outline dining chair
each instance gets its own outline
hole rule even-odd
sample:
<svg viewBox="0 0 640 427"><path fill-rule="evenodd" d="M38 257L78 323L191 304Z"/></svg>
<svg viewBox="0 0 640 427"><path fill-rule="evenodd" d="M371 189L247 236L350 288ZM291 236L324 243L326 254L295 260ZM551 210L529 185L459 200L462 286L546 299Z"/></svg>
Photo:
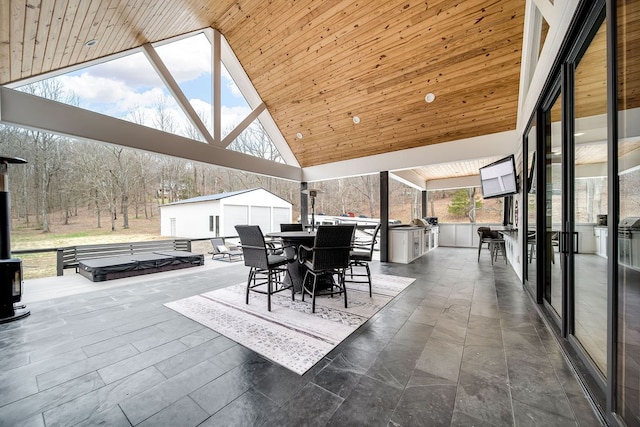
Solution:
<svg viewBox="0 0 640 427"><path fill-rule="evenodd" d="M298 248L298 260L307 268L302 284L302 298L303 302L306 294L312 295L312 313L315 313L316 296L325 295L344 294L344 304L347 309L347 290L345 284L345 271L349 264L352 238L356 225L320 225L317 229L313 247L309 247L302 245ZM333 277L337 275L337 281Z"/></svg>
<svg viewBox="0 0 640 427"><path fill-rule="evenodd" d="M303 224L299 223L284 223L280 224L280 231L282 232L295 231L303 231Z"/></svg>
<svg viewBox="0 0 640 427"><path fill-rule="evenodd" d="M295 296L291 278L286 265L294 260L289 258L284 253L276 254L272 248L266 243L260 227L256 225L237 225L235 228L238 234L244 256L245 265L250 267L247 283L246 298L246 304L249 304L249 292L251 291L267 295L267 305L268 311L271 311L271 296L276 293L291 289L291 298L295 301ZM289 282L285 283L285 277L289 274Z"/></svg>
<svg viewBox="0 0 640 427"><path fill-rule="evenodd" d="M371 235L363 238L353 238L352 249L350 252L349 272L348 276L349 280L345 279L346 282L353 283L368 283L370 298L372 295L372 284L369 264L372 260L374 247L377 242L377 237L381 224L378 224ZM356 268L365 268L365 272L354 274L353 269ZM354 277L366 278L366 280L354 280Z"/></svg>

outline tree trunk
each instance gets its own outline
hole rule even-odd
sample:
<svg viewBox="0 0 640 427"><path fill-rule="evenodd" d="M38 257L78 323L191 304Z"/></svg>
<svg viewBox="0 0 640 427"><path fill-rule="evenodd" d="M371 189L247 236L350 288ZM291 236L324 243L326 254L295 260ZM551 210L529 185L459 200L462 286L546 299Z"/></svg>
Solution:
<svg viewBox="0 0 640 427"><path fill-rule="evenodd" d="M129 217L128 213L129 203L129 198L127 194L123 194L121 200L122 205L121 208L122 208L123 226L124 230L129 228Z"/></svg>
<svg viewBox="0 0 640 427"><path fill-rule="evenodd" d="M41 205L42 227L42 233L46 233L50 232L49 222L47 210L47 202L48 198L47 193L48 189L48 185L46 182L46 175L43 175L43 182L41 188Z"/></svg>
<svg viewBox="0 0 640 427"><path fill-rule="evenodd" d="M476 221L476 210L475 191L476 191L475 187L473 188L468 188L469 197L470 205L469 217L470 223L475 223Z"/></svg>

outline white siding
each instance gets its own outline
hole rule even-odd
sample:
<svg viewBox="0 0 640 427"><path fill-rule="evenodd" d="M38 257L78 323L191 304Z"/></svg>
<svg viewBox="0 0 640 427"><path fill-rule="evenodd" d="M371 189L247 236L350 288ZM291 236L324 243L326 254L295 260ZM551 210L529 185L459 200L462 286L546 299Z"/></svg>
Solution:
<svg viewBox="0 0 640 427"><path fill-rule="evenodd" d="M204 202L200 203L193 203L170 205L161 206L160 212L161 216L160 232L162 236L168 236L182 238L197 238L213 236L209 229L209 216L217 214L217 202ZM175 221L172 225L172 219Z"/></svg>
<svg viewBox="0 0 640 427"><path fill-rule="evenodd" d="M279 224L285 222L291 222L292 210L291 204L285 200L263 189L255 190L215 200L179 203L161 206L161 236L171 236L175 231L175 237L190 238L198 238L215 237L215 231L210 230L210 217L219 216L220 236L236 236L235 224L259 224L264 233L279 231ZM172 230L171 222L172 217L176 223Z"/></svg>
<svg viewBox="0 0 640 427"><path fill-rule="evenodd" d="M259 225L263 235L272 231L271 226L271 208L268 206L251 206L251 214L250 223L254 225Z"/></svg>
<svg viewBox="0 0 640 427"><path fill-rule="evenodd" d="M292 212L290 206L289 208L273 207L273 231L280 231L280 224L287 223L292 223Z"/></svg>
<svg viewBox="0 0 640 427"><path fill-rule="evenodd" d="M236 236L237 232L235 229L235 225L244 224L248 224L248 206L244 205L233 205L227 204L223 206L223 211L222 220L223 224L222 229L223 229L222 236Z"/></svg>

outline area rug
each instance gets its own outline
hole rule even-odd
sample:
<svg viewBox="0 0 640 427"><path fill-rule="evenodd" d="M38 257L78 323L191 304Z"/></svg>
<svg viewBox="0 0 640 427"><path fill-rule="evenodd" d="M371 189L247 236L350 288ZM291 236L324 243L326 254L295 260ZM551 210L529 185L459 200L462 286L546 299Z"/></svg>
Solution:
<svg viewBox="0 0 640 427"><path fill-rule="evenodd" d="M295 300L291 301L291 294L287 291L272 296L272 312L267 311L266 295L251 292L249 304L245 303L247 285L243 283L164 304L169 308L227 337L298 374L302 375L388 303L416 279L404 277L372 274L373 297L369 297L368 284L347 283L348 308L344 309L344 300L341 295L316 297L316 313L311 313L311 298L306 295L304 303L298 293Z"/></svg>

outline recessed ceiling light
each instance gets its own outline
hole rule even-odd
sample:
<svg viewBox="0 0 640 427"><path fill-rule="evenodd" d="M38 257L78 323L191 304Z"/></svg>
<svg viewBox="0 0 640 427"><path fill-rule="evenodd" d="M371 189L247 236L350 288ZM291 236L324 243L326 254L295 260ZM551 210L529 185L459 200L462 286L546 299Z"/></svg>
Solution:
<svg viewBox="0 0 640 427"><path fill-rule="evenodd" d="M358 124L360 123L360 119L359 116L353 116L353 120L352 118L354 124Z"/></svg>
<svg viewBox="0 0 640 427"><path fill-rule="evenodd" d="M578 132L573 134L575 135L573 136L581 136L585 134L584 132Z"/></svg>
<svg viewBox="0 0 640 427"><path fill-rule="evenodd" d="M301 139L303 138L303 134L299 132L296 134L297 139Z"/></svg>
<svg viewBox="0 0 640 427"><path fill-rule="evenodd" d="M95 39L94 39L87 41L85 44L85 46L90 47L94 46L99 42Z"/></svg>
<svg viewBox="0 0 640 427"><path fill-rule="evenodd" d="M427 93L425 97L425 101L428 103L432 103L435 99L435 94L433 93Z"/></svg>

